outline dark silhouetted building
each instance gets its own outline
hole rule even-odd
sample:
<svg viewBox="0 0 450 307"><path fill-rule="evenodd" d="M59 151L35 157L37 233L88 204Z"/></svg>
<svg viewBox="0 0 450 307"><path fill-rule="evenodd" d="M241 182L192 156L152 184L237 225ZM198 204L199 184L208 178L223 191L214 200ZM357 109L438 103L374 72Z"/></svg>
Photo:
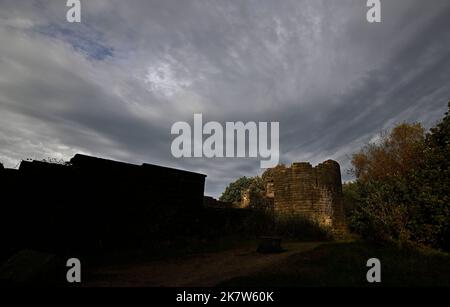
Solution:
<svg viewBox="0 0 450 307"><path fill-rule="evenodd" d="M121 249L131 247L137 247L167 238L171 238L194 231L196 218L202 207L205 181L205 175L187 171L148 164L136 165L77 154L67 163L51 163L39 161L22 161L18 170L0 168L0 179L2 200L1 211L2 223L1 235L3 247L10 251L26 248L49 251L59 253L95 252L99 249Z"/></svg>

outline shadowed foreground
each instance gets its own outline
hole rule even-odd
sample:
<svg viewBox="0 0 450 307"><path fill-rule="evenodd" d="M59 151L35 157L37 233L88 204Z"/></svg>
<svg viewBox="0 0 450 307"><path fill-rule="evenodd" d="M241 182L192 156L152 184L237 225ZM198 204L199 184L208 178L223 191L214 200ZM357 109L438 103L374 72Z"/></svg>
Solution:
<svg viewBox="0 0 450 307"><path fill-rule="evenodd" d="M167 260L151 261L128 265L115 265L96 268L89 272L89 280L83 285L88 286L199 286L213 286L230 279L242 276L247 276L276 266L281 262L291 257L313 249L323 243L309 242L307 243L287 243L283 244L284 252L275 254L260 254L255 251L255 245L227 250L220 252L196 254L186 257L175 258Z"/></svg>
<svg viewBox="0 0 450 307"><path fill-rule="evenodd" d="M364 242L355 242L351 243L335 243L325 244L304 253L292 255L284 259L276 266L272 266L258 272L245 276L237 277L222 283L218 286L251 286L255 287L298 286L382 286L392 286L396 287L411 286L427 287L431 286L446 287L450 286L450 256L446 253L441 253L433 250L421 251L414 249L400 249L393 247L372 244ZM367 282L366 277L368 269L365 264L369 258L378 258L381 263L381 283L373 284Z"/></svg>

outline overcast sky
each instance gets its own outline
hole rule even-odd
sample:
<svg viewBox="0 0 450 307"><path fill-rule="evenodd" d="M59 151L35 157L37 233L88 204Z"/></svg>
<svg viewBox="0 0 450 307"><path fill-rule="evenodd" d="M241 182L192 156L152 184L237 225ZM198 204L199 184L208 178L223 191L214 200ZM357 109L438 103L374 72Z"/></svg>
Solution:
<svg viewBox="0 0 450 307"><path fill-rule="evenodd" d="M366 0L323 1L313 0L210 0L144 1L96 0L82 1L81 23L67 23L65 1L31 1L1 0L0 5L0 161L7 167L15 167L21 159L57 158L67 160L78 152L140 164L145 162L207 173L206 194L219 196L229 182L243 175L252 176L261 173L259 159L174 159L169 148L174 137L170 132L171 124L181 120L193 122L193 112L203 113L203 121L280 121L280 162L310 161L314 165L328 159L340 162L344 180L348 180L349 156L381 131L403 121L420 121L428 128L442 117L450 97L450 0L396 0L382 1L382 23L370 25L366 20Z"/></svg>

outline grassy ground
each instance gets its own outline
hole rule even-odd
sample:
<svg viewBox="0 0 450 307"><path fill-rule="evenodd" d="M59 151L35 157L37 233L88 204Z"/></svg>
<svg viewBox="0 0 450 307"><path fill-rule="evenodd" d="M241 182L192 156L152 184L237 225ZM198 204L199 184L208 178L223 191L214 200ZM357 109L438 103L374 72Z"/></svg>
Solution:
<svg viewBox="0 0 450 307"><path fill-rule="evenodd" d="M278 265L246 277L239 277L223 282L219 286L260 286L264 287L281 286L446 286L450 286L450 255L433 251L422 251L375 245L363 242L356 242L352 243L333 243L322 245L311 251L291 256ZM366 263L369 258L378 258L381 262L381 284L371 284L366 281L366 274L368 270Z"/></svg>

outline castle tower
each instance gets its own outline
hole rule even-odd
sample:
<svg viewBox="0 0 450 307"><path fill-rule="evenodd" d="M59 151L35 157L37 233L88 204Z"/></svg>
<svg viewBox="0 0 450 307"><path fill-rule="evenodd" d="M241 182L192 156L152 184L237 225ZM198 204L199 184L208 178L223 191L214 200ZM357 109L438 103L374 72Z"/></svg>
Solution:
<svg viewBox="0 0 450 307"><path fill-rule="evenodd" d="M331 228L334 236L338 238L343 236L346 231L346 227L344 211L340 166L336 161L328 160L314 167L309 163L304 162L300 163L294 163L288 168L283 169L275 175L274 182L274 214L276 218L285 217L291 218L300 217L309 219L316 222L320 225Z"/></svg>

